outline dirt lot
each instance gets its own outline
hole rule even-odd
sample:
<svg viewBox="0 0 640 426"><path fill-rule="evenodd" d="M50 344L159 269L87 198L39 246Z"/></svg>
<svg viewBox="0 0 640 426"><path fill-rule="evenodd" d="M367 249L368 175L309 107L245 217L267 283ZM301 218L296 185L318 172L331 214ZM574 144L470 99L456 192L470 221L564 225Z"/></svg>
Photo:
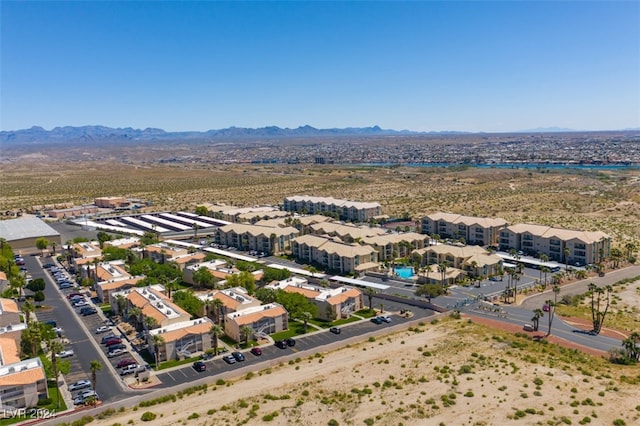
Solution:
<svg viewBox="0 0 640 426"><path fill-rule="evenodd" d="M233 424L376 425L416 425L577 424L587 418L592 424L611 425L615 419L623 419L628 426L640 421L639 376L637 367L613 366L600 358L519 337L461 319L445 319L436 324L424 324L396 334L382 337L339 350L306 358L249 376L240 377L224 385L210 386L204 395L202 391L179 400L115 414L91 424L142 424L141 417L147 411L157 415L152 424L215 425Z"/></svg>

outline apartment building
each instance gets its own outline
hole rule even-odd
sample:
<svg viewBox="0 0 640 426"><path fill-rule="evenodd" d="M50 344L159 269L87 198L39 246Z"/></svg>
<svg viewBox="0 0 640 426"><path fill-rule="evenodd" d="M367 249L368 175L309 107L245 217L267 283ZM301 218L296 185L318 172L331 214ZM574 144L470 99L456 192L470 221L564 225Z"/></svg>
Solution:
<svg viewBox="0 0 640 426"><path fill-rule="evenodd" d="M39 399L48 397L47 381L43 364L38 357L20 360L20 344L22 332L27 328L26 324L20 320L20 312L17 302L11 299L1 298L0 303L0 408L17 408L36 407Z"/></svg>
<svg viewBox="0 0 640 426"><path fill-rule="evenodd" d="M136 250L142 258L147 258L156 263L165 263L171 259L189 255L189 252L187 248L173 246L165 243L159 243L150 245L138 250Z"/></svg>
<svg viewBox="0 0 640 426"><path fill-rule="evenodd" d="M112 312L125 315L134 307L139 309L141 315L137 319L139 326L146 326L144 318L148 317L152 318L155 326L150 328L162 328L173 324L182 323L190 320L191 315L175 304L165 295L163 286L159 285L132 288L123 291L111 293L110 301ZM119 300L124 299L124 312L120 312Z"/></svg>
<svg viewBox="0 0 640 426"><path fill-rule="evenodd" d="M67 247L69 257L68 259L70 264L79 270L83 267L100 261L102 258L102 251L97 241L76 243Z"/></svg>
<svg viewBox="0 0 640 426"><path fill-rule="evenodd" d="M216 230L215 241L219 244L234 247L240 250L252 250L272 254L284 253L290 249L292 239L296 237L299 233L297 229L291 226L283 227L276 226L272 227L246 224L233 223L221 227Z"/></svg>
<svg viewBox="0 0 640 426"><path fill-rule="evenodd" d="M382 215L382 209L379 203L371 202L358 202L347 200L336 199L329 197L299 196L297 195L284 198L284 211L295 212L306 214L320 214L327 213L332 215L336 215L339 219L357 222L366 222L378 216Z"/></svg>
<svg viewBox="0 0 640 426"><path fill-rule="evenodd" d="M350 273L362 270L362 267L367 267L371 265L377 266L378 258L378 251L373 247L366 245L362 245L355 243L351 244L335 241L336 237L332 238L328 238L314 235L304 235L293 239L291 246L293 256L305 263L316 264L325 269L342 273Z"/></svg>
<svg viewBox="0 0 640 426"><path fill-rule="evenodd" d="M249 340L254 336L263 336L283 331L288 329L288 313L282 306L276 303L271 303L263 305L250 307L242 310L230 313L226 315L224 324L225 334L237 342L243 341L246 336L243 335L243 327L250 327L253 331L253 336L248 336Z"/></svg>
<svg viewBox="0 0 640 426"><path fill-rule="evenodd" d="M328 288L311 285L305 278L297 277L291 277L266 287L291 293L296 293L301 294L318 308L318 318L328 321L332 321L336 319L347 318L354 312L363 308L363 295L361 291L355 288L348 287Z"/></svg>
<svg viewBox="0 0 640 426"><path fill-rule="evenodd" d="M316 223L312 224L308 227L311 234L318 235L323 235L333 237L337 237L345 243L352 243L368 237L380 236L385 234L389 231L381 228L365 226L358 226L351 224L346 224L329 220L324 222Z"/></svg>
<svg viewBox="0 0 640 426"><path fill-rule="evenodd" d="M543 254L553 261L579 266L598 263L610 255L611 236L599 231L592 232L562 229L542 225L530 224L517 224L501 229L499 244L501 250L508 251L512 249L523 252L528 255L539 256Z"/></svg>
<svg viewBox="0 0 640 426"><path fill-rule="evenodd" d="M147 342L149 350L154 357L157 355L158 362L163 362L169 360L178 360L192 357L194 353L203 352L212 348L212 340L211 329L214 323L208 318L198 318L200 319L182 321L170 324L147 331Z"/></svg>
<svg viewBox="0 0 640 426"><path fill-rule="evenodd" d="M479 277L492 275L497 273L502 267L503 259L479 246L457 246L445 244L432 245L413 252L412 257L419 260L422 269L429 267L429 278L423 278L429 282L442 282L442 275L439 269L439 265L446 265L445 274L445 280L449 285L464 275ZM421 276L426 275L422 272Z"/></svg>
<svg viewBox="0 0 640 426"><path fill-rule="evenodd" d="M144 275L136 276L132 276L127 274L120 277L98 282L96 286L96 292L97 296L101 302L107 302L111 300L111 294L115 292L120 292L137 286L138 282L142 281L145 277Z"/></svg>
<svg viewBox="0 0 640 426"><path fill-rule="evenodd" d="M467 244L487 246L490 245L496 245L500 236L500 230L507 226L507 222L503 219L499 218L487 218L466 216L455 214L438 212L423 217L421 221L421 233L430 235L431 236L438 235L442 238L458 239L463 238Z"/></svg>
<svg viewBox="0 0 640 426"><path fill-rule="evenodd" d="M225 318L228 314L259 306L261 304L260 300L256 299L249 295L244 287L235 287L233 288L223 289L196 296L203 301L203 308L204 312L202 314L219 322ZM213 302L218 299L221 302Z"/></svg>
<svg viewBox="0 0 640 426"><path fill-rule="evenodd" d="M364 237L359 241L372 247L377 250L379 261L391 261L395 258L400 257L409 257L413 251L421 249L429 245L430 237L424 234L420 234L413 232L406 232L404 233L387 233L380 235Z"/></svg>

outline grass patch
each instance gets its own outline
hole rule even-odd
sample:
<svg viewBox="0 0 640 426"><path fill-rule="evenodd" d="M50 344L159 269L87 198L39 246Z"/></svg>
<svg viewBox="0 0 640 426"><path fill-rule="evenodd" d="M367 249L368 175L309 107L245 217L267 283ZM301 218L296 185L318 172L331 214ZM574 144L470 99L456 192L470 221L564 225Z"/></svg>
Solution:
<svg viewBox="0 0 640 426"><path fill-rule="evenodd" d="M280 340L295 336L304 334L304 323L293 322L289 322L289 330L284 331L277 333L272 334L271 337L275 340Z"/></svg>

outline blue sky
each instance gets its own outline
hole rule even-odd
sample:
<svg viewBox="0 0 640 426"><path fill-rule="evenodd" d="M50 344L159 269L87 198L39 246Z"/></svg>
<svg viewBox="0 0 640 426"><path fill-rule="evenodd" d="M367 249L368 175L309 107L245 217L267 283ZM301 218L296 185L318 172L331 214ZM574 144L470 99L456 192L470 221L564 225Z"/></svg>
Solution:
<svg viewBox="0 0 640 426"><path fill-rule="evenodd" d="M408 2L33 2L1 1L0 88L1 130L14 130L38 125L49 129L57 126L98 124L115 127L156 127L173 131L266 126L295 127L307 124L318 128L380 126L384 128L417 130L510 131L554 126L574 129L597 130L640 127L640 2L519 2Z"/></svg>

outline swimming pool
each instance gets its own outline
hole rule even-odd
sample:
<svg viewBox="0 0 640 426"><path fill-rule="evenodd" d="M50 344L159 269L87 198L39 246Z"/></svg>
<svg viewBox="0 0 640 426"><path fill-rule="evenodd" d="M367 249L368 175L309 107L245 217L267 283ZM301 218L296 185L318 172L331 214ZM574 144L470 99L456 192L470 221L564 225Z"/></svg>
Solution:
<svg viewBox="0 0 640 426"><path fill-rule="evenodd" d="M409 279L413 278L414 274L414 272L413 267L407 266L404 266L400 267L395 267L394 269L394 273L401 278L405 279Z"/></svg>

